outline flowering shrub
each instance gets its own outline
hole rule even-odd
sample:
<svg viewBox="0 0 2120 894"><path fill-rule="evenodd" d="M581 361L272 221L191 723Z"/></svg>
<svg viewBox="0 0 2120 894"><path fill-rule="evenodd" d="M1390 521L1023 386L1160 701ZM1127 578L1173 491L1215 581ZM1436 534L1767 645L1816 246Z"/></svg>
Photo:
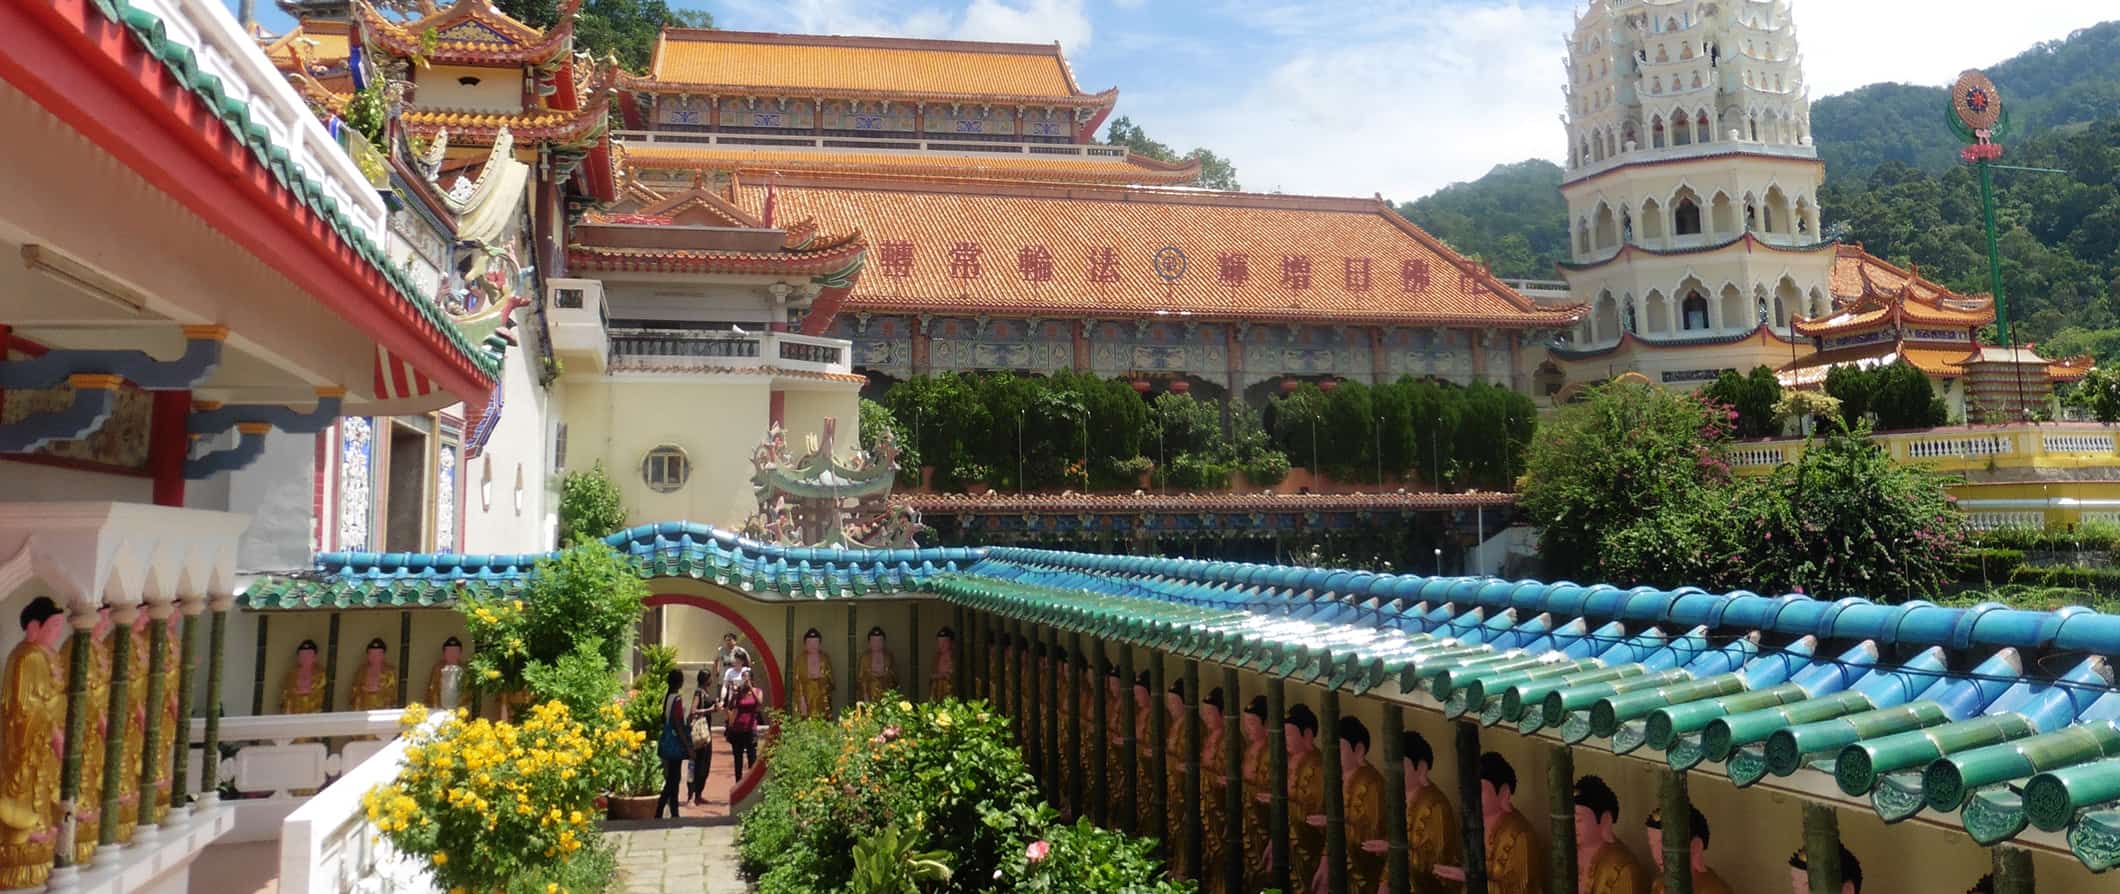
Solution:
<svg viewBox="0 0 2120 894"><path fill-rule="evenodd" d="M563 702L551 701L534 707L520 725L451 717L432 730L412 732L399 778L363 796L368 818L398 850L426 858L438 886L453 893L598 892L608 885L612 862L593 824L600 816L593 802L622 772L627 758L641 747L641 735L621 725L620 706L610 703L588 722L576 719ZM426 719L425 709L415 705L405 711L405 724L415 727Z"/></svg>
<svg viewBox="0 0 2120 894"><path fill-rule="evenodd" d="M897 883L905 877L876 863L886 854L942 859L950 871L928 873L919 890L937 892L1176 892L1184 889L1159 878L1143 844L1131 843L1116 833L1055 827L1053 810L1042 803L1004 722L982 702L948 701L918 705L892 697L851 707L835 720L776 719L781 733L766 754L772 771L738 835L738 851L745 873L756 879L759 894L808 894L862 889L871 878Z"/></svg>

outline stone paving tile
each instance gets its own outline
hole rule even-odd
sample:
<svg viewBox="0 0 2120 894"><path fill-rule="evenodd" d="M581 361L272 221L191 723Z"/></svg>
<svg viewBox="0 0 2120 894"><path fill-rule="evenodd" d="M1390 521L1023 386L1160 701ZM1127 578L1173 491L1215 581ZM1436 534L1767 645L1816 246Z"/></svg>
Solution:
<svg viewBox="0 0 2120 894"><path fill-rule="evenodd" d="M620 872L626 894L747 894L748 886L738 875L734 843L735 827L731 822L711 825L654 826L622 827L605 832L606 837L618 849Z"/></svg>

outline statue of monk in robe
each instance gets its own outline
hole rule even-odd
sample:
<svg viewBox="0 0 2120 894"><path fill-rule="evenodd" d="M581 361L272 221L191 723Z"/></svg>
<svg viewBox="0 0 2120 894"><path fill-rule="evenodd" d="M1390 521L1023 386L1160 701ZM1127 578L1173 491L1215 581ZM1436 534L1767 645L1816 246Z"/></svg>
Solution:
<svg viewBox="0 0 2120 894"><path fill-rule="evenodd" d="M1165 696L1165 708L1170 717L1167 724L1166 761L1165 796L1167 807L1166 841L1169 846L1171 875L1179 878L1199 880L1199 867L1192 865L1190 857L1191 849L1187 840L1187 818L1191 805L1185 798L1184 783L1195 757L1185 749L1184 725L1187 708L1184 702L1184 682L1175 680Z"/></svg>
<svg viewBox="0 0 2120 894"><path fill-rule="evenodd" d="M1353 716L1342 716L1337 732L1342 774L1344 839L1347 843L1346 874L1350 892L1374 892L1381 884L1384 865L1383 855L1370 852L1362 843L1384 837L1383 800L1386 796L1382 776L1367 760L1372 740L1365 723ZM1312 880L1313 891L1326 891L1327 866L1321 859Z"/></svg>
<svg viewBox="0 0 2120 894"><path fill-rule="evenodd" d="M381 638L373 638L367 645L362 666L355 672L348 698L348 710L360 711L393 709L397 707L397 672L387 661L387 647Z"/></svg>
<svg viewBox="0 0 2120 894"><path fill-rule="evenodd" d="M1318 748L1319 722L1315 714L1308 706L1299 704L1290 708L1284 720L1284 741L1288 754L1289 815L1292 828L1290 877L1295 885L1303 886L1312 878L1324 854L1324 811L1322 761Z"/></svg>
<svg viewBox="0 0 2120 894"><path fill-rule="evenodd" d="M465 672L462 644L459 638L451 635L443 644L440 658L430 671L422 703L435 710L453 710L460 705Z"/></svg>
<svg viewBox="0 0 2120 894"><path fill-rule="evenodd" d="M141 815L140 771L146 744L145 730L148 707L149 642L146 611L136 611L128 634L133 639L127 665L122 673L114 667L112 679L126 678L122 760L118 774L119 811L116 838L119 842L130 842Z"/></svg>
<svg viewBox="0 0 2120 894"><path fill-rule="evenodd" d="M1198 872L1204 892L1225 890L1227 842L1229 819L1227 808L1228 764L1226 756L1223 708L1224 692L1217 686L1201 702L1198 709L1203 732L1198 760L1200 765L1200 797L1203 863Z"/></svg>
<svg viewBox="0 0 2120 894"><path fill-rule="evenodd" d="M1261 890L1270 886L1268 870L1270 863L1269 823L1272 788L1271 779L1271 754L1269 750L1267 700L1264 696L1255 696L1249 703L1240 719L1243 747L1240 773L1245 809L1242 819L1245 876L1243 888L1248 891Z"/></svg>
<svg viewBox="0 0 2120 894"><path fill-rule="evenodd" d="M1620 808L1616 793L1597 775L1587 775L1577 780L1573 794L1579 873L1578 890L1586 894L1647 894L1650 879L1648 871L1618 839L1617 824Z"/></svg>
<svg viewBox="0 0 2120 894"><path fill-rule="evenodd" d="M1690 810L1690 870L1694 894L1732 894L1732 889L1704 862L1710 836L1707 818L1696 808ZM1649 851L1655 871L1649 894L1665 894L1665 859L1661 811L1651 811L1645 822Z"/></svg>
<svg viewBox="0 0 2120 894"><path fill-rule="evenodd" d="M866 650L859 660L857 671L857 692L861 701L877 701L887 693L897 690L899 683L894 654L887 648L885 635L881 627L872 627L868 633Z"/></svg>
<svg viewBox="0 0 2120 894"><path fill-rule="evenodd" d="M80 749L81 771L75 805L74 864L87 864L97 850L101 818L101 800L105 762L104 746L108 730L107 709L110 691L112 660L109 638L113 627L109 609L99 609L97 622L87 635L68 638L61 656L60 669L71 667L72 651L77 647L90 649L88 673L84 686L88 717Z"/></svg>
<svg viewBox="0 0 2120 894"><path fill-rule="evenodd" d="M1488 887L1489 894L1533 894L1543 890L1542 869L1547 862L1538 850L1531 823L1513 805L1517 779L1513 767L1499 753L1487 752L1480 757L1479 772ZM1432 871L1435 876L1448 881L1463 882L1465 875L1461 866L1437 866Z"/></svg>
<svg viewBox="0 0 2120 894"><path fill-rule="evenodd" d="M0 767L0 889L42 887L51 871L59 822L58 805L61 760L64 749L65 704L63 687L56 663L59 648L69 631L67 619L52 598L39 596L31 600L19 616L25 639L10 652L0 676L0 744L4 744L7 759Z"/></svg>
<svg viewBox="0 0 2120 894"><path fill-rule="evenodd" d="M804 718L825 718L831 715L831 694L833 690L833 670L830 658L822 652L821 635L817 629L811 628L804 633L801 653L796 658L791 689L793 715Z"/></svg>
<svg viewBox="0 0 2120 894"><path fill-rule="evenodd" d="M1154 836L1162 832L1155 820L1154 806L1157 790L1163 783L1153 776L1155 750L1162 746L1152 736L1152 715L1156 709L1150 684L1151 678L1149 671L1140 671L1133 682L1134 692L1134 746L1136 754L1136 834L1143 836Z"/></svg>
<svg viewBox="0 0 2120 894"><path fill-rule="evenodd" d="M937 701L957 696L956 673L955 633L946 625L937 632L933 659L929 676L928 699Z"/></svg>

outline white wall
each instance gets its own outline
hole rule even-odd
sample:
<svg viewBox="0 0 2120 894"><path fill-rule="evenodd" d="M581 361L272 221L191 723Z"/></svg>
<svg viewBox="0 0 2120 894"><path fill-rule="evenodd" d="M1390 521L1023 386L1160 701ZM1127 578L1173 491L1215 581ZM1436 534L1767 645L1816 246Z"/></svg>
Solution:
<svg viewBox="0 0 2120 894"><path fill-rule="evenodd" d="M553 487L556 471L551 464L557 426L562 420L558 386L548 391L537 383L535 326L529 310L518 311L519 345L509 351L503 370L505 402L501 418L481 457L461 463L458 474L465 494L463 516L465 553L511 553L544 551L555 545L557 498ZM518 510L513 493L518 469L523 481L522 505ZM490 472L491 488L482 492L482 482Z"/></svg>
<svg viewBox="0 0 2120 894"><path fill-rule="evenodd" d="M0 460L0 498L8 502L73 501L104 501L150 503L153 497L153 484L151 478L97 472L24 461Z"/></svg>
<svg viewBox="0 0 2120 894"><path fill-rule="evenodd" d="M524 109L522 79L520 73L497 68L483 68L438 65L415 69L416 105L421 108L513 113ZM477 78L477 84L461 84L460 78Z"/></svg>

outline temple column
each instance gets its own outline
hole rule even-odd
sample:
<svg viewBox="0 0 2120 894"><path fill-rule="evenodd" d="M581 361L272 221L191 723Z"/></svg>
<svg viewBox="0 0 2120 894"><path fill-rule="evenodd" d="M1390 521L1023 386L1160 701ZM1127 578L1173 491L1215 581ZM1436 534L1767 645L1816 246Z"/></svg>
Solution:
<svg viewBox="0 0 2120 894"><path fill-rule="evenodd" d="M1109 752L1110 732L1109 700L1103 692L1098 692L1092 687L1091 724L1093 737L1090 746L1089 798L1090 814L1097 824L1108 828L1114 825L1108 805L1112 794L1109 789L1110 756ZM1091 679L1108 686L1109 675L1106 671L1109 662L1105 640L1100 637L1093 640L1090 663Z"/></svg>
<svg viewBox="0 0 2120 894"><path fill-rule="evenodd" d="M1481 785L1479 775L1481 751L1479 727L1474 723L1458 722L1455 726L1454 747L1458 778L1462 865L1465 877L1463 888L1469 892L1486 891L1486 881L1484 816L1481 810ZM1557 847L1567 847L1566 841L1556 844Z"/></svg>
<svg viewBox="0 0 2120 894"><path fill-rule="evenodd" d="M1525 376L1522 365L1521 351L1523 338L1522 333L1512 331L1505 335L1509 374L1508 384L1511 389L1520 393L1524 392L1526 388Z"/></svg>
<svg viewBox="0 0 2120 894"><path fill-rule="evenodd" d="M1549 883L1553 894L1571 894L1577 890L1580 869L1575 841L1575 819L1573 798L1574 774L1571 750L1565 744L1549 747L1548 776L1547 784L1551 840L1557 844L1549 849ZM1690 855L1679 864L1690 865Z"/></svg>
<svg viewBox="0 0 2120 894"><path fill-rule="evenodd" d="M329 713L336 711L336 669L338 660L341 626L341 613L334 610L328 618L326 654L324 670L324 682L325 690L323 694L322 712ZM261 646L260 667L263 667L264 656Z"/></svg>
<svg viewBox="0 0 2120 894"><path fill-rule="evenodd" d="M856 626L858 622L857 608L853 603L849 603L846 608L845 624L847 647L847 658L842 666L847 669L844 675L846 695L843 705L850 706L855 703L859 694L858 681L860 666L863 655L858 646Z"/></svg>
<svg viewBox="0 0 2120 894"><path fill-rule="evenodd" d="M1183 680L1184 688L1183 753L1186 759L1181 790L1181 836L1186 856L1184 863L1190 878L1196 881L1203 877L1205 851L1201 805L1201 750L1203 731L1198 709L1200 701L1200 677L1198 660L1187 659L1184 664Z"/></svg>
<svg viewBox="0 0 2120 894"><path fill-rule="evenodd" d="M2029 851L2021 847L1999 846L1992 850L1992 865L1995 894L2034 894L2036 889L2033 863Z"/></svg>
<svg viewBox="0 0 2120 894"><path fill-rule="evenodd" d="M1119 722L1123 722L1120 759L1122 771L1120 798L1121 820L1119 827L1130 834L1141 835L1146 833L1140 826L1139 794L1138 779L1140 770L1136 718L1139 708L1135 703L1134 684L1135 675L1134 646L1123 643L1120 647L1121 694Z"/></svg>
<svg viewBox="0 0 2120 894"><path fill-rule="evenodd" d="M1085 809L1085 780L1081 771L1083 750L1082 731L1088 719L1081 715L1083 665L1082 638L1078 631L1070 631L1067 636L1069 660L1062 665L1067 681L1064 705L1071 719L1067 725L1064 758L1067 803L1073 818L1079 818L1087 813Z"/></svg>
<svg viewBox="0 0 2120 894"><path fill-rule="evenodd" d="M1244 701L1240 694L1238 670L1231 665L1223 668L1223 686L1225 702L1223 739L1225 770L1224 812L1225 828L1214 832L1224 836L1224 874L1227 890L1233 894L1241 894L1245 876L1244 819L1247 810L1243 772L1244 745L1241 730Z"/></svg>
<svg viewBox="0 0 2120 894"><path fill-rule="evenodd" d="M261 716L265 713L266 656L268 644L271 613L261 612L256 614L256 630L254 647L253 684L250 715ZM218 665L209 668L209 673L219 673Z"/></svg>
<svg viewBox="0 0 2120 894"><path fill-rule="evenodd" d="M1366 329L1370 340L1372 384L1381 385L1390 381L1389 358L1386 352L1388 337L1386 330L1381 327L1370 327Z"/></svg>
<svg viewBox="0 0 2120 894"><path fill-rule="evenodd" d="M1047 626L1040 626L1040 640L1046 644L1047 652L1043 670L1042 708L1039 713L1044 726L1042 743L1045 753L1044 763L1046 772L1048 797L1053 802L1059 802L1063 777L1060 767L1060 746L1059 711L1060 699L1058 650L1062 649L1058 630Z"/></svg>
<svg viewBox="0 0 2120 894"><path fill-rule="evenodd" d="M88 689L94 630L99 620L98 608L81 600L68 599L65 604L68 611L68 623L72 630L66 676L67 706L61 760L61 779L58 814L60 819L59 835L54 848L54 864L60 873L71 873L75 848L70 844L75 838L77 800L80 796L83 767L83 748L92 711L101 714L107 707L90 703Z"/></svg>
<svg viewBox="0 0 2120 894"><path fill-rule="evenodd" d="M1660 795L1661 833L1664 867L1663 883L1666 894L1693 894L1693 880L1691 868L1691 807L1686 774L1667 767L1657 767Z"/></svg>
<svg viewBox="0 0 2120 894"><path fill-rule="evenodd" d="M911 367L912 375L919 376L927 375L930 371L930 349L929 328L931 317L925 313L914 318L911 334Z"/></svg>
<svg viewBox="0 0 2120 894"><path fill-rule="evenodd" d="M1286 716L1285 682L1281 676L1275 675L1267 679L1268 742L1271 797L1269 806L1267 838L1272 855L1271 860L1272 870L1267 883L1283 891L1294 891L1290 834L1288 761L1284 720Z"/></svg>
<svg viewBox="0 0 2120 894"><path fill-rule="evenodd" d="M228 614L233 602L233 595L215 593L209 606L212 613L209 629L206 688L208 693L205 715L205 726L202 744L200 798L211 801L218 800L219 772L219 724L222 712L221 686Z"/></svg>
<svg viewBox="0 0 2120 894"><path fill-rule="evenodd" d="M411 650L412 617L410 611L400 611L400 640L397 652L400 671L397 675L396 704L402 706L407 705L408 683L412 675Z"/></svg>
<svg viewBox="0 0 2120 894"><path fill-rule="evenodd" d="M1471 382L1481 382L1486 380L1486 348L1484 332L1478 329L1465 329L1467 339L1471 368Z"/></svg>
<svg viewBox="0 0 2120 894"><path fill-rule="evenodd" d="M910 642L907 647L910 674L908 680L908 694L911 701L920 702L923 695L920 652L926 641L922 634L920 619L919 600L914 600L909 605Z"/></svg>
<svg viewBox="0 0 2120 894"><path fill-rule="evenodd" d="M1346 837L1344 795L1344 783L1338 743L1338 729L1341 717L1341 706L1338 690L1326 688L1321 703L1320 732L1322 765L1320 775L1325 821L1323 835L1325 843L1324 860L1328 894L1350 894L1347 873L1348 844Z"/></svg>
<svg viewBox="0 0 2120 894"><path fill-rule="evenodd" d="M1810 894L1838 894L1842 889L1842 868L1840 864L1840 839L1836 814L1830 805L1807 802L1803 805L1803 834Z"/></svg>
<svg viewBox="0 0 2120 894"><path fill-rule="evenodd" d="M155 806L156 790L166 754L156 747L163 730L163 703L168 694L165 674L170 660L168 645L169 620L176 611L175 601L166 597L162 599L151 599L145 609L149 617L145 713L140 763L136 768L126 768L138 775L135 837L143 840L153 838L158 822Z"/></svg>
<svg viewBox="0 0 2120 894"><path fill-rule="evenodd" d="M1385 863L1387 894L1411 894L1411 868L1407 837L1407 818L1405 814L1405 773L1403 762L1404 709L1395 703L1384 707L1382 727L1385 791L1383 810L1387 851Z"/></svg>
<svg viewBox="0 0 2120 894"><path fill-rule="evenodd" d="M1159 852L1167 865L1175 861L1178 851L1175 842L1169 841L1170 815L1171 806L1167 798L1169 774L1167 741L1169 735L1167 711L1155 701L1168 691L1167 654L1160 650L1150 650L1151 689L1150 728L1151 767L1150 776L1156 784L1148 787L1153 825L1151 831L1161 842Z"/></svg>
<svg viewBox="0 0 2120 894"><path fill-rule="evenodd" d="M1071 321L1071 356L1074 371L1084 372L1092 369L1092 357L1089 337L1091 324L1081 320Z"/></svg>
<svg viewBox="0 0 2120 894"><path fill-rule="evenodd" d="M172 752L171 789L169 808L172 812L182 811L188 816L191 797L188 782L190 740L189 733L196 685L198 620L206 607L205 593L196 593L179 597L183 617L180 638L176 727L171 733Z"/></svg>
<svg viewBox="0 0 2120 894"><path fill-rule="evenodd" d="M125 713L129 700L129 687L132 683L132 640L129 629L140 609L132 604L111 607L111 671L108 702L105 713L104 758L98 833L98 856L112 852L118 843L119 814L121 797L120 784L125 769L123 756Z"/></svg>

